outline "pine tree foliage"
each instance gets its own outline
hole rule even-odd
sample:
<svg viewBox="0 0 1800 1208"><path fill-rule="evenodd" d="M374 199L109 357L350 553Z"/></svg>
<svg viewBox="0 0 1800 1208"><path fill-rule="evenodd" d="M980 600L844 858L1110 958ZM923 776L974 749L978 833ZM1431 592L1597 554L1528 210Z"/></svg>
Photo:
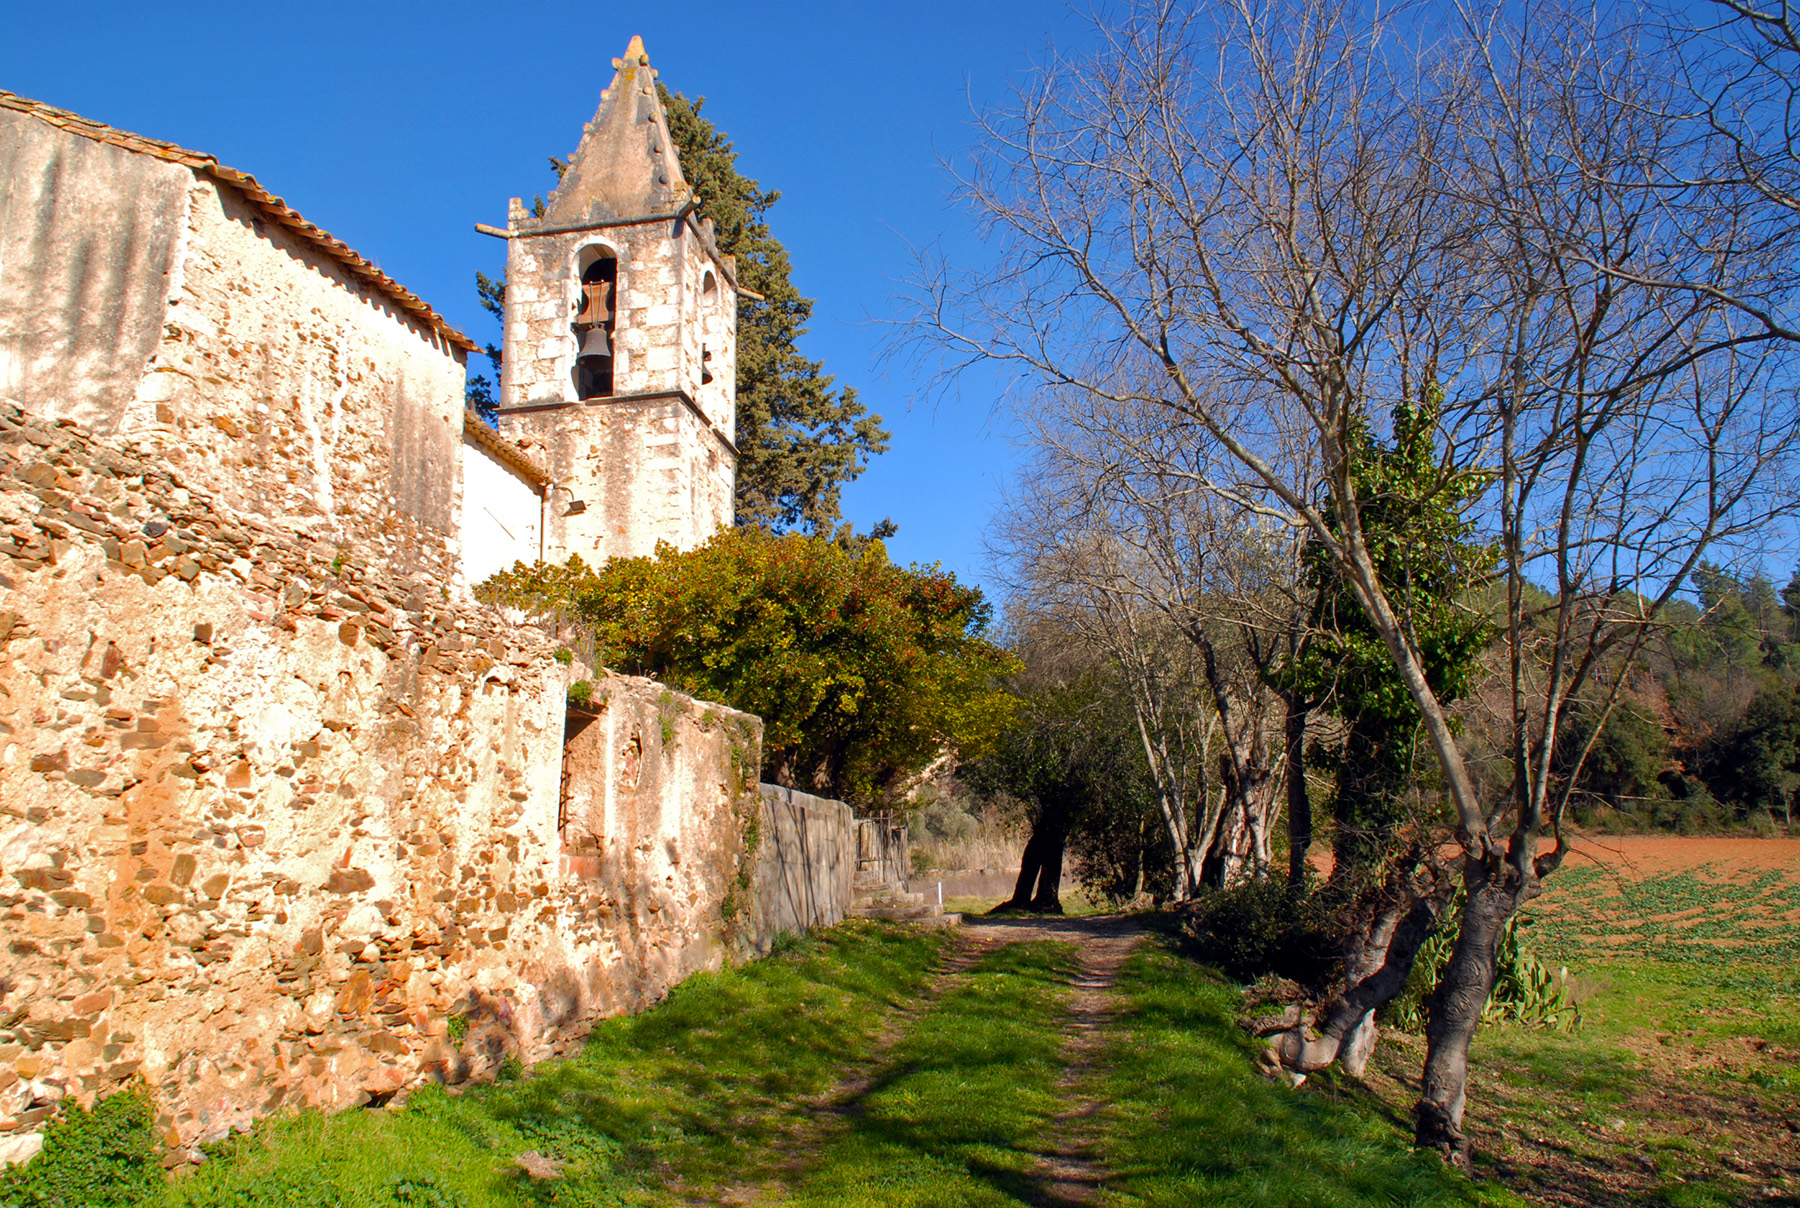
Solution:
<svg viewBox="0 0 1800 1208"><path fill-rule="evenodd" d="M737 356L737 522L781 530L802 529L829 536L840 520L842 487L860 475L870 458L886 450L889 436L879 415L869 414L850 387L836 387L820 362L802 356L797 346L815 305L792 285L789 254L771 232L766 215L781 195L738 172L732 141L701 114L704 98L689 99L659 87L684 176L695 192L701 216L712 219L720 251L736 257L739 285L762 298L740 297Z"/></svg>

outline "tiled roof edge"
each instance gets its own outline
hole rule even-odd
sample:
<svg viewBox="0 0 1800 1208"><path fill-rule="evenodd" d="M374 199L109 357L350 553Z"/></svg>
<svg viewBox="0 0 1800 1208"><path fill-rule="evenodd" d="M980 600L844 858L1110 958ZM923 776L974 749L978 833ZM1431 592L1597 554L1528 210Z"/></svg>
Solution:
<svg viewBox="0 0 1800 1208"><path fill-rule="evenodd" d="M464 435L539 487L552 482L553 478L517 446L503 437L491 427L472 409L465 409Z"/></svg>

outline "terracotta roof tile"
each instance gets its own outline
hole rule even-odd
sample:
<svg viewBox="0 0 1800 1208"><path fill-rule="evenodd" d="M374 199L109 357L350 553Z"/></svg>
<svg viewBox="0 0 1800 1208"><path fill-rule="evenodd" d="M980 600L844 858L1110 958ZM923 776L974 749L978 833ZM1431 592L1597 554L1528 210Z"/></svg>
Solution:
<svg viewBox="0 0 1800 1208"><path fill-rule="evenodd" d="M491 428L473 409L465 409L464 435L535 485L541 487L553 481L552 476L534 461L526 452Z"/></svg>
<svg viewBox="0 0 1800 1208"><path fill-rule="evenodd" d="M179 147L175 144L126 132L0 89L0 107L18 111L75 134L182 165L234 187L272 219L339 262L352 273L442 336L447 342L466 351L479 351L479 347L412 292L407 290L350 247L306 219L260 185L253 176L219 163L214 157Z"/></svg>

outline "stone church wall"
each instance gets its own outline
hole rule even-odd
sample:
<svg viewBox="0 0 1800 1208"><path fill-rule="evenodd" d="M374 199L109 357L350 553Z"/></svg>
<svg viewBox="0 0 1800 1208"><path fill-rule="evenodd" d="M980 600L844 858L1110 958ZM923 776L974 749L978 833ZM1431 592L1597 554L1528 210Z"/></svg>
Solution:
<svg viewBox="0 0 1800 1208"><path fill-rule="evenodd" d="M224 506L330 542L358 559L404 573L424 569L448 578L456 566L466 338L452 332L422 303L243 176L196 153L134 136L0 92L0 367L0 393L35 415L73 420L177 468L191 487L206 490Z"/></svg>
<svg viewBox="0 0 1800 1208"><path fill-rule="evenodd" d="M759 874L850 843L827 806L772 814L755 789L760 722L641 681L560 664L545 637L488 609L449 600L433 576L405 575L213 502L176 470L127 457L71 424L35 421L0 403L0 1094L0 1138L34 1131L63 1096L86 1100L142 1077L158 1100L170 1141L186 1145L291 1106L337 1108L381 1098L427 1078L460 1081L516 1054L529 1061L558 1051L601 1015L646 1006L687 974L766 945L771 928L837 919L838 868L796 871L781 884L813 886L799 897ZM570 710L569 685L587 680L586 709Z"/></svg>
<svg viewBox="0 0 1800 1208"><path fill-rule="evenodd" d="M177 467L194 487L207 490L224 506L329 540L364 561L377 561L400 573L423 570L446 576L455 568L465 369L463 354L317 249L270 221L232 187L198 177L189 192L185 243L162 336L120 428L146 452Z"/></svg>

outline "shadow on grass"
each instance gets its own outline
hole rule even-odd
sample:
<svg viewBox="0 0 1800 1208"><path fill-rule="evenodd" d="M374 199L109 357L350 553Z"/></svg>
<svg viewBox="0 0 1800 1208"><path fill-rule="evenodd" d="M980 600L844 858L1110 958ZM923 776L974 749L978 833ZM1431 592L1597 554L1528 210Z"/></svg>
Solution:
<svg viewBox="0 0 1800 1208"><path fill-rule="evenodd" d="M682 1203L672 1186L689 1190L754 1177L783 1136L806 1124L794 1102L830 1089L858 1062L870 1060L894 1011L917 1000L945 946L943 935L873 924L838 927L785 956L689 979L651 1012L601 1023L577 1058L544 1064L525 1076L452 1094L435 1087L422 1091L400 1112L358 1112L272 1121L220 1151L218 1158L175 1187L172 1203L247 1208L288 1203L283 1188L303 1181L323 1208L387 1205L369 1191L395 1172L425 1171L456 1208L540 1203L571 1207ZM526 1149L566 1162L563 1179L531 1184L513 1165Z"/></svg>
<svg viewBox="0 0 1800 1208"><path fill-rule="evenodd" d="M791 1204L844 1206L1007 1205L1044 1203L1036 1146L1045 1127L1064 1107L1058 1085L1062 1069L1060 1025L1076 960L1069 944L1039 941L1008 944L987 954L969 973L965 984L942 998L895 1050L889 1072L846 1108L849 1130L819 1156L812 1175L794 1193Z"/></svg>

